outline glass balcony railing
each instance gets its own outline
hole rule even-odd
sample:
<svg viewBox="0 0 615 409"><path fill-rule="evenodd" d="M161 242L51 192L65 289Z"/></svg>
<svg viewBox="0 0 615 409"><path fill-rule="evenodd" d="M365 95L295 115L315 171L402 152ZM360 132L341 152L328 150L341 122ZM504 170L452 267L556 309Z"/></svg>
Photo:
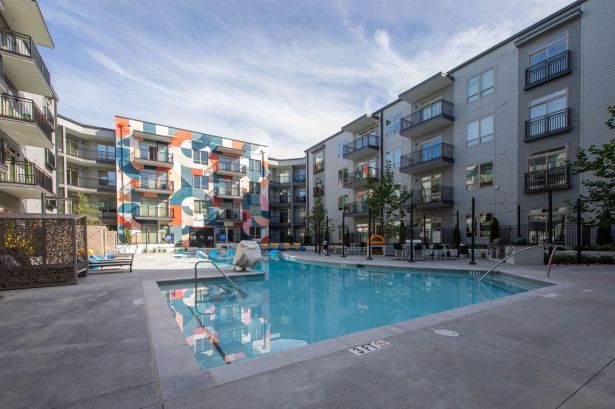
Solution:
<svg viewBox="0 0 615 409"><path fill-rule="evenodd" d="M138 160L143 160L152 161L171 164L173 163L173 154L166 152L158 152L147 149L141 149L139 150L135 150L134 154L134 158Z"/></svg>
<svg viewBox="0 0 615 409"><path fill-rule="evenodd" d="M100 162L113 163L115 162L115 151L106 151L91 149L77 148L70 144L67 144L66 150L66 154L75 157L88 160L92 160Z"/></svg>

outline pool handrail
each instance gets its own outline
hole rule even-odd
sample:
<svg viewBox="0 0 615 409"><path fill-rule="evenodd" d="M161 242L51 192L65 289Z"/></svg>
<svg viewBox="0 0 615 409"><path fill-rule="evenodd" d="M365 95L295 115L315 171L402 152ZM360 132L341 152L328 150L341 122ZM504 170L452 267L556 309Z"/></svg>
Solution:
<svg viewBox="0 0 615 409"><path fill-rule="evenodd" d="M540 247L545 247L545 245L533 245L535 246L531 246L520 249L516 251L515 251L501 260L500 260L482 276L479 280L480 283L488 274L489 274L492 280L493 280L492 271L498 266L514 255L529 249Z"/></svg>
<svg viewBox="0 0 615 409"><path fill-rule="evenodd" d="M239 294L244 294L242 290L222 271L214 261L210 260L200 260L195 263L194 271L195 275L195 285L197 281L198 267L198 265L202 263L209 263L213 265L218 271L231 285Z"/></svg>

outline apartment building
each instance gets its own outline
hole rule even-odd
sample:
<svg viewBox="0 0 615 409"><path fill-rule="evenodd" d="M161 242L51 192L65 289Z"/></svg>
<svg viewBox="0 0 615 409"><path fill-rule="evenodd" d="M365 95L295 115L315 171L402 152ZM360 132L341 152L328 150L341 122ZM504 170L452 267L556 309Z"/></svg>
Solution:
<svg viewBox="0 0 615 409"><path fill-rule="evenodd" d="M213 247L220 242L236 242L248 238L266 242L269 238L269 201L266 175L268 171L268 147L260 145L123 117L115 116L115 135L118 148L116 160L117 202L117 221L120 238L126 238L128 231L132 242L141 243L165 243L196 247Z"/></svg>
<svg viewBox="0 0 615 409"><path fill-rule="evenodd" d="M57 97L51 83L51 77L37 46L54 48L53 42L37 1L2 0L0 10L0 211L33 212L54 211L51 201L48 208L48 198L55 196L55 121Z"/></svg>
<svg viewBox="0 0 615 409"><path fill-rule="evenodd" d="M58 211L70 213L72 204L77 194L81 193L87 196L90 203L97 207L101 212L102 223L112 230L117 230L117 211L116 198L117 184L116 180L115 131L111 128L105 128L82 124L74 120L58 114L57 119L56 141L57 151L57 196L63 198L57 200Z"/></svg>
<svg viewBox="0 0 615 409"><path fill-rule="evenodd" d="M342 203L346 202L346 221L354 241L364 241L367 228L366 176L379 177L386 163L390 162L397 181L412 190L415 237L422 237L431 242L451 242L454 225L459 223L463 239L471 238L471 202L475 199L477 221L474 233L478 242L488 242L492 222L497 219L501 226L524 225L523 235L531 242L542 242L546 240L548 206L551 201L553 238L567 243L569 239L563 225L573 220L572 204L583 190L581 176L573 176L569 166L579 148L607 142L614 134L603 125L608 117L607 106L615 104L615 83L610 76L615 68L615 52L612 21L615 16L615 3L604 0L577 1L447 72L440 72L400 94L397 100L342 127L341 131L306 150L308 169L308 210L312 209L315 199L320 197L333 224L337 226L332 235L332 241L341 241Z"/></svg>
<svg viewBox="0 0 615 409"><path fill-rule="evenodd" d="M303 242L306 228L306 204L307 200L306 167L305 157L300 158L286 159L269 158L269 205L270 241L274 243L287 242Z"/></svg>

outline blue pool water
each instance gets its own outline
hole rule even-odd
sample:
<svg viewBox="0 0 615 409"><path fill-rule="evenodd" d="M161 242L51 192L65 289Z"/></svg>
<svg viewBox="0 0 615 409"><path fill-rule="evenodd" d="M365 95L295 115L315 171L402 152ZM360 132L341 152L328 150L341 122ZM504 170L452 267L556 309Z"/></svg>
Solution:
<svg viewBox="0 0 615 409"><path fill-rule="evenodd" d="M477 277L471 277L468 272L396 270L333 267L282 260L270 260L259 265L257 269L266 272L265 276L241 277L234 279L245 295L236 295L224 279L202 280L197 283L196 290L194 281L163 282L159 285L177 322L200 364L206 369L271 352L284 350L331 338L489 300L528 290L536 286L520 281L479 282Z"/></svg>

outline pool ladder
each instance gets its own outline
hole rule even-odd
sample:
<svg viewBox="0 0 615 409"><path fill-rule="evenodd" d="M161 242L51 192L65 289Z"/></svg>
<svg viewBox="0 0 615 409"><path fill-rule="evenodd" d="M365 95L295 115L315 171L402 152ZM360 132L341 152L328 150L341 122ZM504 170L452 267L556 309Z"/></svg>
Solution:
<svg viewBox="0 0 615 409"><path fill-rule="evenodd" d="M536 245L534 246L530 246L516 251L505 257L504 259L500 260L482 276L479 280L479 282L483 280L488 274L490 277L493 281L492 271L498 266L504 262L509 258L521 252L531 249L539 247L551 247L551 245ZM549 258L547 270L547 277L550 277L550 271L553 258L555 252L561 247L557 246L553 246L553 249Z"/></svg>
<svg viewBox="0 0 615 409"><path fill-rule="evenodd" d="M214 261L210 260L200 260L195 263L194 271L195 281L195 288L197 283L198 268L199 264L204 263L209 263L214 266L217 270L230 284L236 292L243 296L248 295L240 289L219 267Z"/></svg>

